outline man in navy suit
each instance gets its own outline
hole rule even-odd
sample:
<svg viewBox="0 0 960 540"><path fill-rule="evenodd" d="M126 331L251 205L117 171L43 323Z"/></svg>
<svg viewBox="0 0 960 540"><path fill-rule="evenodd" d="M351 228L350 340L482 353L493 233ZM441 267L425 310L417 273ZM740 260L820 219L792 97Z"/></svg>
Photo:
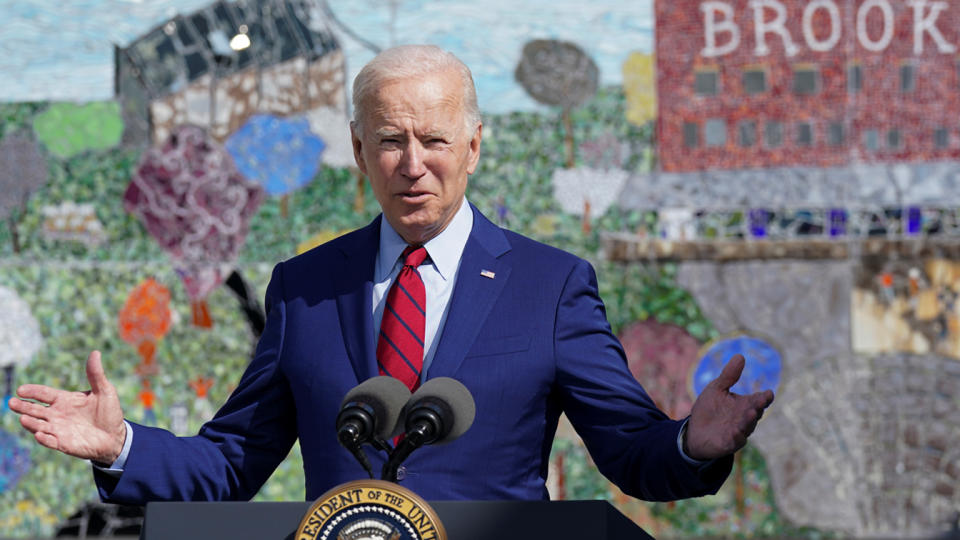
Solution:
<svg viewBox="0 0 960 540"><path fill-rule="evenodd" d="M409 46L384 51L362 70L354 84L355 121L350 125L356 162L368 178L383 212L370 225L276 266L267 293L268 322L254 357L236 389L218 414L194 437L177 437L166 431L125 422L114 387L105 379L98 351L87 359L90 392L74 393L37 385L23 385L9 405L40 444L93 462L101 497L111 502L136 503L152 500L240 500L252 498L299 437L304 461L306 499L313 499L335 485L364 476L351 455L337 444L334 423L340 402L349 389L384 370L377 361L377 342L388 291L402 269L401 253L409 246L426 248L426 258L416 270L426 289L421 363L415 369L419 381L444 375L460 380L474 396L477 412L473 427L450 445L421 448L406 461L400 483L429 499L545 499L548 458L559 415L565 412L585 442L599 469L625 492L649 500L668 500L716 492L730 471L732 453L742 446L773 397L769 391L742 397L729 392L744 366L739 356L702 392L687 420L670 420L658 409L628 371L624 352L608 326L593 270L584 260L495 226L466 201L465 190L479 159L482 129L472 78L465 64L435 47ZM383 464L383 455L369 452L375 469Z"/></svg>

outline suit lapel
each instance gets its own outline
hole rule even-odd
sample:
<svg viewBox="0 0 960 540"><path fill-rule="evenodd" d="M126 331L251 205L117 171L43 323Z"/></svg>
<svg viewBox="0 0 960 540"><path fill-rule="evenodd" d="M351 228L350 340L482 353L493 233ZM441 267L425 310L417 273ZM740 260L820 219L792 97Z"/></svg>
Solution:
<svg viewBox="0 0 960 540"><path fill-rule="evenodd" d="M498 258L511 249L503 232L471 205L474 215L474 224L462 256L446 320L440 334L440 341L428 373L428 378L444 376L453 377L476 338L493 305L503 290L512 268Z"/></svg>
<svg viewBox="0 0 960 540"><path fill-rule="evenodd" d="M359 236L342 243L341 250L344 254L343 267L338 273L337 288L337 305L341 328L347 351L358 381L363 381L378 374L376 363L373 322L372 317L372 293L375 264L379 244L380 216L370 224L354 234Z"/></svg>

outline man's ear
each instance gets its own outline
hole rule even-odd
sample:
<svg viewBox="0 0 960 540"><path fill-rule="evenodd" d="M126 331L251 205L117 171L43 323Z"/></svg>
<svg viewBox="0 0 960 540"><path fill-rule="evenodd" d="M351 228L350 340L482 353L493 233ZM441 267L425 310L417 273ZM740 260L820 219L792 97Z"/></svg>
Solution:
<svg viewBox="0 0 960 540"><path fill-rule="evenodd" d="M351 121L350 124L351 140L355 161L358 167L363 174L367 174L366 164L362 152L362 143L361 138L358 132L358 127L355 121Z"/></svg>
<svg viewBox="0 0 960 540"><path fill-rule="evenodd" d="M469 150L469 159L467 171L468 174L473 174L478 164L479 160L482 135L482 123L478 123L474 133L469 143L468 152Z"/></svg>

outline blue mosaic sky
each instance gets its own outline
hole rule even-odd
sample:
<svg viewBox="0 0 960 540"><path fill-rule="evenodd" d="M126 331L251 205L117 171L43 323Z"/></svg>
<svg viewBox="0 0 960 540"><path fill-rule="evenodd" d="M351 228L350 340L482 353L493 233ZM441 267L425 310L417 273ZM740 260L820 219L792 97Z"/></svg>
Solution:
<svg viewBox="0 0 960 540"><path fill-rule="evenodd" d="M433 43L456 53L473 69L483 110L490 112L529 110L537 106L514 81L513 74L523 43L534 38L552 38L575 41L589 53L599 65L604 85L620 83L622 63L631 51L651 52L653 41L652 0L329 0L330 7L341 21L356 34L381 47L403 43ZM175 13L190 13L209 4L210 0L77 0L51 1L0 0L0 101L28 101L49 100L88 101L112 98L113 44L124 46ZM343 36L351 76L374 54L359 41Z"/></svg>

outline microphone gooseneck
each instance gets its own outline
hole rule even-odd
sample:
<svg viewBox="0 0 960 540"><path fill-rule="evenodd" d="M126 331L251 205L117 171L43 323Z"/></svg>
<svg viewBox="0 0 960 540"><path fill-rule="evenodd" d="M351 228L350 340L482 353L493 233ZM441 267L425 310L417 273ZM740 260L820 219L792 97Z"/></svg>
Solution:
<svg viewBox="0 0 960 540"><path fill-rule="evenodd" d="M426 381L410 398L405 408L404 436L390 455L381 472L381 478L396 483L399 468L403 461L415 450L425 445L434 444L445 444L459 437L471 426L475 416L475 403L468 389L460 382L444 376Z"/></svg>

